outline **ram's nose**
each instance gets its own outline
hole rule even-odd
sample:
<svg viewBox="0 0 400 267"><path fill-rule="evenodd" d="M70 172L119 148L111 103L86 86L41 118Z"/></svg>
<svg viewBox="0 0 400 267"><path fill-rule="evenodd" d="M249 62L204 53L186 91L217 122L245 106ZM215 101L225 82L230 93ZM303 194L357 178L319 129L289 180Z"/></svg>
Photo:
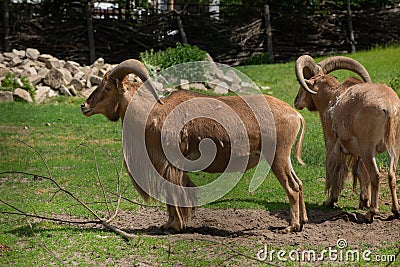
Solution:
<svg viewBox="0 0 400 267"><path fill-rule="evenodd" d="M85 115L89 115L89 113L91 110L88 105L87 102L84 102L81 106L81 112Z"/></svg>

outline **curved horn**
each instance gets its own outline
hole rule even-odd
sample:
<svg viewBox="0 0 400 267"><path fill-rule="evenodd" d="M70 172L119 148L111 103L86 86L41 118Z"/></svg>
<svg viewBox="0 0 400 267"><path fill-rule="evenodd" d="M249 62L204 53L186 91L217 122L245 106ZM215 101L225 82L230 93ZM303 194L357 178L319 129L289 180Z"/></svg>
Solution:
<svg viewBox="0 0 400 267"><path fill-rule="evenodd" d="M365 82L371 82L371 79L368 73L368 72L362 64L355 60L354 59L342 56L335 56L326 59L320 62L319 64L323 73L328 74L336 70L344 69L352 71L359 75L364 81Z"/></svg>
<svg viewBox="0 0 400 267"><path fill-rule="evenodd" d="M146 68L143 63L135 59L129 59L124 61L119 64L113 69L109 75L109 78L115 80L119 79L118 80L122 81L128 74L132 73L138 76L142 81L144 84L149 78L150 80L150 76ZM159 98L154 86L151 82L150 84L150 90L153 95L157 100L159 103L163 103L162 102Z"/></svg>
<svg viewBox="0 0 400 267"><path fill-rule="evenodd" d="M308 92L312 94L318 93L314 91L309 88L304 79L308 79L314 76L319 73L319 68L312 57L307 55L304 55L299 57L296 61L295 70L297 79L301 86Z"/></svg>
<svg viewBox="0 0 400 267"><path fill-rule="evenodd" d="M133 59L129 59L122 62L113 69L109 75L110 78L116 80L116 79L121 80L123 80L128 74L132 73L138 76L143 82L143 83L147 81L146 80L150 78L150 76L146 68L143 63L137 60Z"/></svg>

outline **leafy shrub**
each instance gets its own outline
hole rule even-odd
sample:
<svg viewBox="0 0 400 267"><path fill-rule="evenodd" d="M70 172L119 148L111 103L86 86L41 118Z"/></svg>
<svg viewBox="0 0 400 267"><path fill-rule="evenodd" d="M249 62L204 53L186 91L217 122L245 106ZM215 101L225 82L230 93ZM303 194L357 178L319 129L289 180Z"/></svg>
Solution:
<svg viewBox="0 0 400 267"><path fill-rule="evenodd" d="M140 53L140 58L142 62L146 65L150 72L154 73L156 72L178 64L189 62L204 61L206 57L206 52L195 46L187 44L182 45L181 43L177 43L175 48L171 47L163 51L158 51L156 52L152 49L148 50L144 52Z"/></svg>
<svg viewBox="0 0 400 267"><path fill-rule="evenodd" d="M264 53L258 53L251 56L245 60L244 65L256 65L267 64L271 63L269 58L269 54L266 52Z"/></svg>
<svg viewBox="0 0 400 267"><path fill-rule="evenodd" d="M15 89L19 87L19 85L15 76L12 72L8 72L6 76L2 81L1 83L1 87L0 89L3 91L9 91L13 92Z"/></svg>
<svg viewBox="0 0 400 267"><path fill-rule="evenodd" d="M35 93L35 89L31 84L27 78L28 77L23 76L20 78L22 85L21 87L15 74L11 72L8 72L6 76L2 81L1 83L0 90L5 91L9 91L14 92L15 88L20 88L25 90L31 95L32 99L34 99Z"/></svg>

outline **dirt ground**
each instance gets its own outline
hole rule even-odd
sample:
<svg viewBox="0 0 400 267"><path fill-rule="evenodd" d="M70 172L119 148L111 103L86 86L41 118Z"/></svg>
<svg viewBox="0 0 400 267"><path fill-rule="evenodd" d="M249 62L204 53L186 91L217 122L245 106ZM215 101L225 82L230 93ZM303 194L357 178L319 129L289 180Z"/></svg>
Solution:
<svg viewBox="0 0 400 267"><path fill-rule="evenodd" d="M288 225L289 211L274 211L239 209L218 209L198 208L193 219L189 223L187 229L182 232L173 235L175 239L204 239L219 242L227 243L234 248L238 246L254 247L254 251L248 251L248 255L256 257L258 251L267 245L276 248L286 248L290 246L298 246L303 249L337 248L338 239L344 239L348 243L345 249L366 249L374 251L381 249L383 245L395 246L395 242L400 240L400 220L391 218L390 214L383 214L376 216L372 224L363 223L363 214L345 212L338 210L325 211L319 210L308 210L309 222L304 228L302 232L289 234L282 234L278 231ZM142 208L134 213L121 213L119 220L114 223L132 233L152 236L165 235L158 227L166 221L167 217L165 210L154 208ZM244 266L259 264L250 259L246 259ZM392 266L399 264L399 258Z"/></svg>

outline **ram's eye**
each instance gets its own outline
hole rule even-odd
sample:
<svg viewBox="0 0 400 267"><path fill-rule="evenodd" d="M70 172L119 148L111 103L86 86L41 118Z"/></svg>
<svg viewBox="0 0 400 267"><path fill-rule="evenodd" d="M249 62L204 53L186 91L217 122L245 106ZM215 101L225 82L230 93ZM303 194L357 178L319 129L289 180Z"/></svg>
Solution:
<svg viewBox="0 0 400 267"><path fill-rule="evenodd" d="M109 87L105 87L106 92L107 91L111 91L111 88Z"/></svg>

